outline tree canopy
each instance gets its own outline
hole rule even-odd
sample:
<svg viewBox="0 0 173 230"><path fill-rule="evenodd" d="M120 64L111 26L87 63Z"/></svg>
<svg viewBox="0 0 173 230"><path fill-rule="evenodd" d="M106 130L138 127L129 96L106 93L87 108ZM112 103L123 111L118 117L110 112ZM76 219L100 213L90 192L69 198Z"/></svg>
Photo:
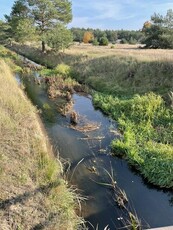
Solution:
<svg viewBox="0 0 173 230"><path fill-rule="evenodd" d="M52 32L48 34L47 38L47 42L50 47L57 51L62 50L64 51L64 49L69 47L72 43L73 41L73 37L71 31L66 28L63 24L58 24L53 28Z"/></svg>
<svg viewBox="0 0 173 230"><path fill-rule="evenodd" d="M72 19L72 15L71 4L72 3L67 0L28 0L28 4L30 9L30 14L34 21L37 26L37 28L38 32L41 37L42 41L42 50L44 53L45 49L45 41L46 41L45 37L52 32L53 29L57 26L59 22L61 22L65 24L70 22Z"/></svg>
<svg viewBox="0 0 173 230"><path fill-rule="evenodd" d="M11 41L11 28L8 23L6 23L1 20L0 21L0 42L1 44L5 44L9 42L10 39Z"/></svg>
<svg viewBox="0 0 173 230"><path fill-rule="evenodd" d="M42 43L42 50L44 53L46 43L51 36L51 39L54 33L57 39L57 33L55 33L55 28L56 30L61 23L61 29L64 25L64 31L66 29L65 25L72 20L72 15L71 2L67 0L16 0L13 5L12 10L9 16L5 16L7 21L11 27L11 29L14 39L18 41L26 41L28 37L31 41L34 36L40 39ZM52 36L49 35L52 33Z"/></svg>
<svg viewBox="0 0 173 230"><path fill-rule="evenodd" d="M146 37L143 42L146 46L146 47L151 48L173 48L173 13L172 9L169 9L166 14L165 16L158 14L155 13L152 17L151 15L151 20L150 22L146 22L144 23L142 31L145 33L145 37Z"/></svg>
<svg viewBox="0 0 173 230"><path fill-rule="evenodd" d="M66 26L72 19L72 5L70 0L16 0L13 5L10 15L5 15L6 22L0 22L1 34L2 40L7 41L8 37L10 41L14 39L19 42L34 41L32 40L40 41L42 45L42 51L44 52L47 44L58 51L60 48L65 49L72 41L72 35L73 37L73 41L82 42L82 41L86 43L91 42L95 45L102 45L110 43L115 43L118 39L118 42L131 44L144 43L146 48L173 48L173 10L169 9L165 16L155 13L151 16L151 20L144 23L142 30L135 31L121 30L104 30L88 28L89 29L79 28L71 28L71 34Z"/></svg>
<svg viewBox="0 0 173 230"><path fill-rule="evenodd" d="M29 10L27 6L27 4L25 0L18 0L16 1L15 1L12 7L12 9L10 15L5 15L6 20L8 23L11 29L11 34L14 39L15 39L16 31L16 30L18 26L20 21L27 18L28 16L29 18Z"/></svg>

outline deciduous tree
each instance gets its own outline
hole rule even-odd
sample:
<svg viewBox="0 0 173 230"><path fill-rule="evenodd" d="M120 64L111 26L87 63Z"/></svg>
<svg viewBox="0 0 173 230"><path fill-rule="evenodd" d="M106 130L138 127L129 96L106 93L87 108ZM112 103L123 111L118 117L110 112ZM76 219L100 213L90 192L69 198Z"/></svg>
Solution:
<svg viewBox="0 0 173 230"><path fill-rule="evenodd" d="M87 31L84 33L83 40L84 41L82 42L87 43L91 42L94 38L93 34L91 33L93 32Z"/></svg>
<svg viewBox="0 0 173 230"><path fill-rule="evenodd" d="M146 21L143 26L142 31L145 32L146 32L146 30L150 29L152 24L151 23L150 21Z"/></svg>

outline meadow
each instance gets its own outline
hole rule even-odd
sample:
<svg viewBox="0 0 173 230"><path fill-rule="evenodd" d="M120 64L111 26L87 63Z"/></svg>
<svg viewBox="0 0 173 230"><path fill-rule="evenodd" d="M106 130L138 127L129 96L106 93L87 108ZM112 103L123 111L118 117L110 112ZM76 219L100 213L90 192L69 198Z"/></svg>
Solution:
<svg viewBox="0 0 173 230"><path fill-rule="evenodd" d="M18 44L14 44L12 49L50 68L55 68L60 64L67 64L70 68L70 76L79 82L88 85L92 89L93 101L96 107L101 109L118 122L120 131L123 135L123 138L112 142L112 146L113 154L126 158L131 166L135 167L149 182L160 187L173 188L173 144L172 140L173 132L173 93L172 95L173 87L173 50L146 50L137 46L116 44L105 47L97 47L90 45L76 44L64 53L57 54L49 51L45 54L42 54L37 47L32 47L28 45L19 46Z"/></svg>

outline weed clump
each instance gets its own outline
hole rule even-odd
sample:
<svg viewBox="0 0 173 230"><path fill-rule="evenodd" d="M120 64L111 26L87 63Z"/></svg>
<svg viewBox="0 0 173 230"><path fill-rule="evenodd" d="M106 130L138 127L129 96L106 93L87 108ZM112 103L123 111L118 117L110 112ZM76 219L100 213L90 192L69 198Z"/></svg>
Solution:
<svg viewBox="0 0 173 230"><path fill-rule="evenodd" d="M55 70L57 73L58 74L59 74L65 77L68 76L70 76L71 69L70 66L67 65L63 63L58 65L57 66L55 69Z"/></svg>

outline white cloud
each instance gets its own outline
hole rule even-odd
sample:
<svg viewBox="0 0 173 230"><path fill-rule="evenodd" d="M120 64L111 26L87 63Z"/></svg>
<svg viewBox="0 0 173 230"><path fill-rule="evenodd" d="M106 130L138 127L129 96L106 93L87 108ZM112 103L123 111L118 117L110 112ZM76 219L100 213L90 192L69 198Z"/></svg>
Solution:
<svg viewBox="0 0 173 230"><path fill-rule="evenodd" d="M72 23L69 24L70 27L82 27L80 28L85 27L86 28L87 27L91 27L91 25L89 21L89 18L87 17L74 17Z"/></svg>
<svg viewBox="0 0 173 230"><path fill-rule="evenodd" d="M104 24L106 23L106 20L112 20L116 21L123 20L135 17L135 15L134 14L123 11L123 6L119 1L111 0L102 0L88 1L84 0L79 2L78 0L77 0L73 2L74 16L72 23L71 22L70 26L77 27L75 26L84 27L105 28ZM75 14L79 15L81 16L75 16L77 15ZM129 1L127 0L124 2Z"/></svg>
<svg viewBox="0 0 173 230"><path fill-rule="evenodd" d="M95 12L93 16L96 19L110 19L121 20L131 17L135 16L134 15L124 11L123 9L124 7L124 1L120 2L121 1L109 0L95 0L95 1L88 3L88 7L90 10L91 11Z"/></svg>
<svg viewBox="0 0 173 230"><path fill-rule="evenodd" d="M87 17L82 17L82 16L80 17L74 17L72 22L69 25L69 27L73 27L88 28L103 28L103 23L95 21L91 18Z"/></svg>
<svg viewBox="0 0 173 230"><path fill-rule="evenodd" d="M135 29L134 27L136 24L136 29L142 28L141 22L145 22L145 21L150 19L151 16L154 12L164 14L166 13L167 9L173 8L173 2L167 1L161 2L161 0L150 0L152 1L146 0L147 1L141 0L73 0L72 4L73 4L74 17L72 22L69 26L80 27L88 27L99 28L103 29L113 27L111 28L121 27L121 24L127 28L131 29L131 28ZM126 21L126 26L125 24Z"/></svg>

